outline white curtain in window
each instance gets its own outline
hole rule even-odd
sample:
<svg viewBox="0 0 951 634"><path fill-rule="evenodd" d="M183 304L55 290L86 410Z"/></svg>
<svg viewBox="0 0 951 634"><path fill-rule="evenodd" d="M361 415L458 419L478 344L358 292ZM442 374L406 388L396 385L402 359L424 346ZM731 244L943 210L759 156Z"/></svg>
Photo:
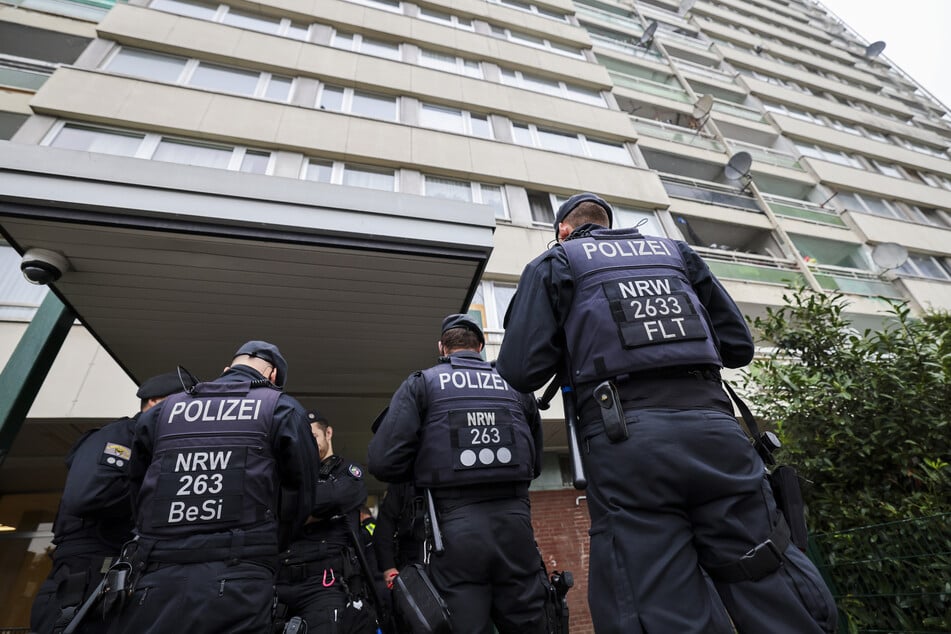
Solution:
<svg viewBox="0 0 951 634"><path fill-rule="evenodd" d="M185 142L162 139L159 144L152 158L157 160L189 165L219 168L227 168L234 150L215 147L204 146Z"/></svg>

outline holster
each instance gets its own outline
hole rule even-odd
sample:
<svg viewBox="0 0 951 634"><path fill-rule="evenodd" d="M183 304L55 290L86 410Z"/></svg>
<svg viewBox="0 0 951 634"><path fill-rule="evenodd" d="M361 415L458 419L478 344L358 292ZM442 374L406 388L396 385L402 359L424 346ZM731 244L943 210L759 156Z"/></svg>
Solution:
<svg viewBox="0 0 951 634"><path fill-rule="evenodd" d="M769 475L769 479L777 506L785 519L790 531L790 541L801 550L805 550L807 546L808 535L804 513L804 504L798 475L794 467L786 465L782 465L773 469Z"/></svg>
<svg viewBox="0 0 951 634"><path fill-rule="evenodd" d="M629 438L629 433L617 388L611 381L604 381L595 388L593 396L600 408L605 432L610 442L615 443L621 442Z"/></svg>

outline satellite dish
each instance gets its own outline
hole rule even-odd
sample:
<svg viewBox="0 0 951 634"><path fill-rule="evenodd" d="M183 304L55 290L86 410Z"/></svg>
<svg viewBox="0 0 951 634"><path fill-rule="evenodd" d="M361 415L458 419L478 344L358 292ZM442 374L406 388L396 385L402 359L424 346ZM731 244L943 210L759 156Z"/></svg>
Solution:
<svg viewBox="0 0 951 634"><path fill-rule="evenodd" d="M709 115L712 109L714 100L713 96L709 94L700 97L694 106L691 116L695 119L702 120Z"/></svg>
<svg viewBox="0 0 951 634"><path fill-rule="evenodd" d="M906 248L898 243L891 242L887 242L876 245L872 251L872 258L875 264L886 270L896 269L903 265L908 259L908 253Z"/></svg>
<svg viewBox="0 0 951 634"><path fill-rule="evenodd" d="M731 156L724 168L724 174L727 179L737 181L741 180L749 175L752 163L752 158L749 152L741 151Z"/></svg>
<svg viewBox="0 0 951 634"><path fill-rule="evenodd" d="M654 37L654 35L658 27L657 21L651 21L643 33L635 44L635 46L640 46L649 47Z"/></svg>
<svg viewBox="0 0 951 634"><path fill-rule="evenodd" d="M867 59L872 59L876 57L882 53L886 46L886 43L883 41L876 41L866 47L864 55Z"/></svg>

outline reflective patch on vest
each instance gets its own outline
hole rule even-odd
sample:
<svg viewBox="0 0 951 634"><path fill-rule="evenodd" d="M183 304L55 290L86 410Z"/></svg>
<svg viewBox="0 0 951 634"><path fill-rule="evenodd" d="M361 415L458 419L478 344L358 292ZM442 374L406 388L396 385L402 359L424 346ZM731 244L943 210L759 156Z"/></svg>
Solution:
<svg viewBox="0 0 951 634"><path fill-rule="evenodd" d="M193 525L230 522L240 520L243 507L244 478L248 447L214 447L199 449L178 449L167 453L163 456L155 496L153 526Z"/></svg>
<svg viewBox="0 0 951 634"><path fill-rule="evenodd" d="M514 466L514 447L513 422L511 414L503 409L475 409L448 412L451 432L454 470L462 470Z"/></svg>
<svg viewBox="0 0 951 634"><path fill-rule="evenodd" d="M114 468L120 470L127 470L131 454L131 448L115 443L108 442L105 446L99 460L99 464Z"/></svg>
<svg viewBox="0 0 951 634"><path fill-rule="evenodd" d="M362 478L362 470L358 466L351 464L348 470L353 477L358 479Z"/></svg>
<svg viewBox="0 0 951 634"><path fill-rule="evenodd" d="M681 280L673 276L647 276L616 279L601 285L608 300L613 318L617 325L622 344L626 349L684 340L705 339L707 335L704 329L701 316L697 314L687 293L683 291Z"/></svg>

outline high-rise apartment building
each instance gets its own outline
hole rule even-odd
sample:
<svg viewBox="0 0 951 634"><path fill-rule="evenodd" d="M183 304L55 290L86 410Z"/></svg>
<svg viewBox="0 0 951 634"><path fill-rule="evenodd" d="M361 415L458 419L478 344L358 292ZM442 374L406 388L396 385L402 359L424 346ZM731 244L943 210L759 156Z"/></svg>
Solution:
<svg viewBox="0 0 951 634"><path fill-rule="evenodd" d="M48 569L45 558L67 450L83 430L137 410L134 382L181 364L202 378L213 378L242 340L265 337L281 346L290 362L288 391L330 416L343 454L363 459L370 423L408 372L432 364L441 316L466 309L480 316L488 336L487 357L493 359L503 336L502 318L523 266L553 239L553 209L574 191L593 190L615 205L617 222L687 241L702 255L749 316L781 304L788 289L799 284L846 293L852 319L870 325L881 319L886 298L906 299L915 311L951 306L951 113L883 54L811 0L306 0L211 3L189 0L0 0L0 139L0 267L0 354L27 418L0 407L0 626L26 626L30 599ZM536 523L561 516L558 526L539 527L539 538L549 564L584 576L583 500L568 485L562 415L556 405L547 415L546 472L535 487ZM30 248L56 252L65 269L42 304L47 287L27 285L16 268ZM572 599L583 605L583 582Z"/></svg>

